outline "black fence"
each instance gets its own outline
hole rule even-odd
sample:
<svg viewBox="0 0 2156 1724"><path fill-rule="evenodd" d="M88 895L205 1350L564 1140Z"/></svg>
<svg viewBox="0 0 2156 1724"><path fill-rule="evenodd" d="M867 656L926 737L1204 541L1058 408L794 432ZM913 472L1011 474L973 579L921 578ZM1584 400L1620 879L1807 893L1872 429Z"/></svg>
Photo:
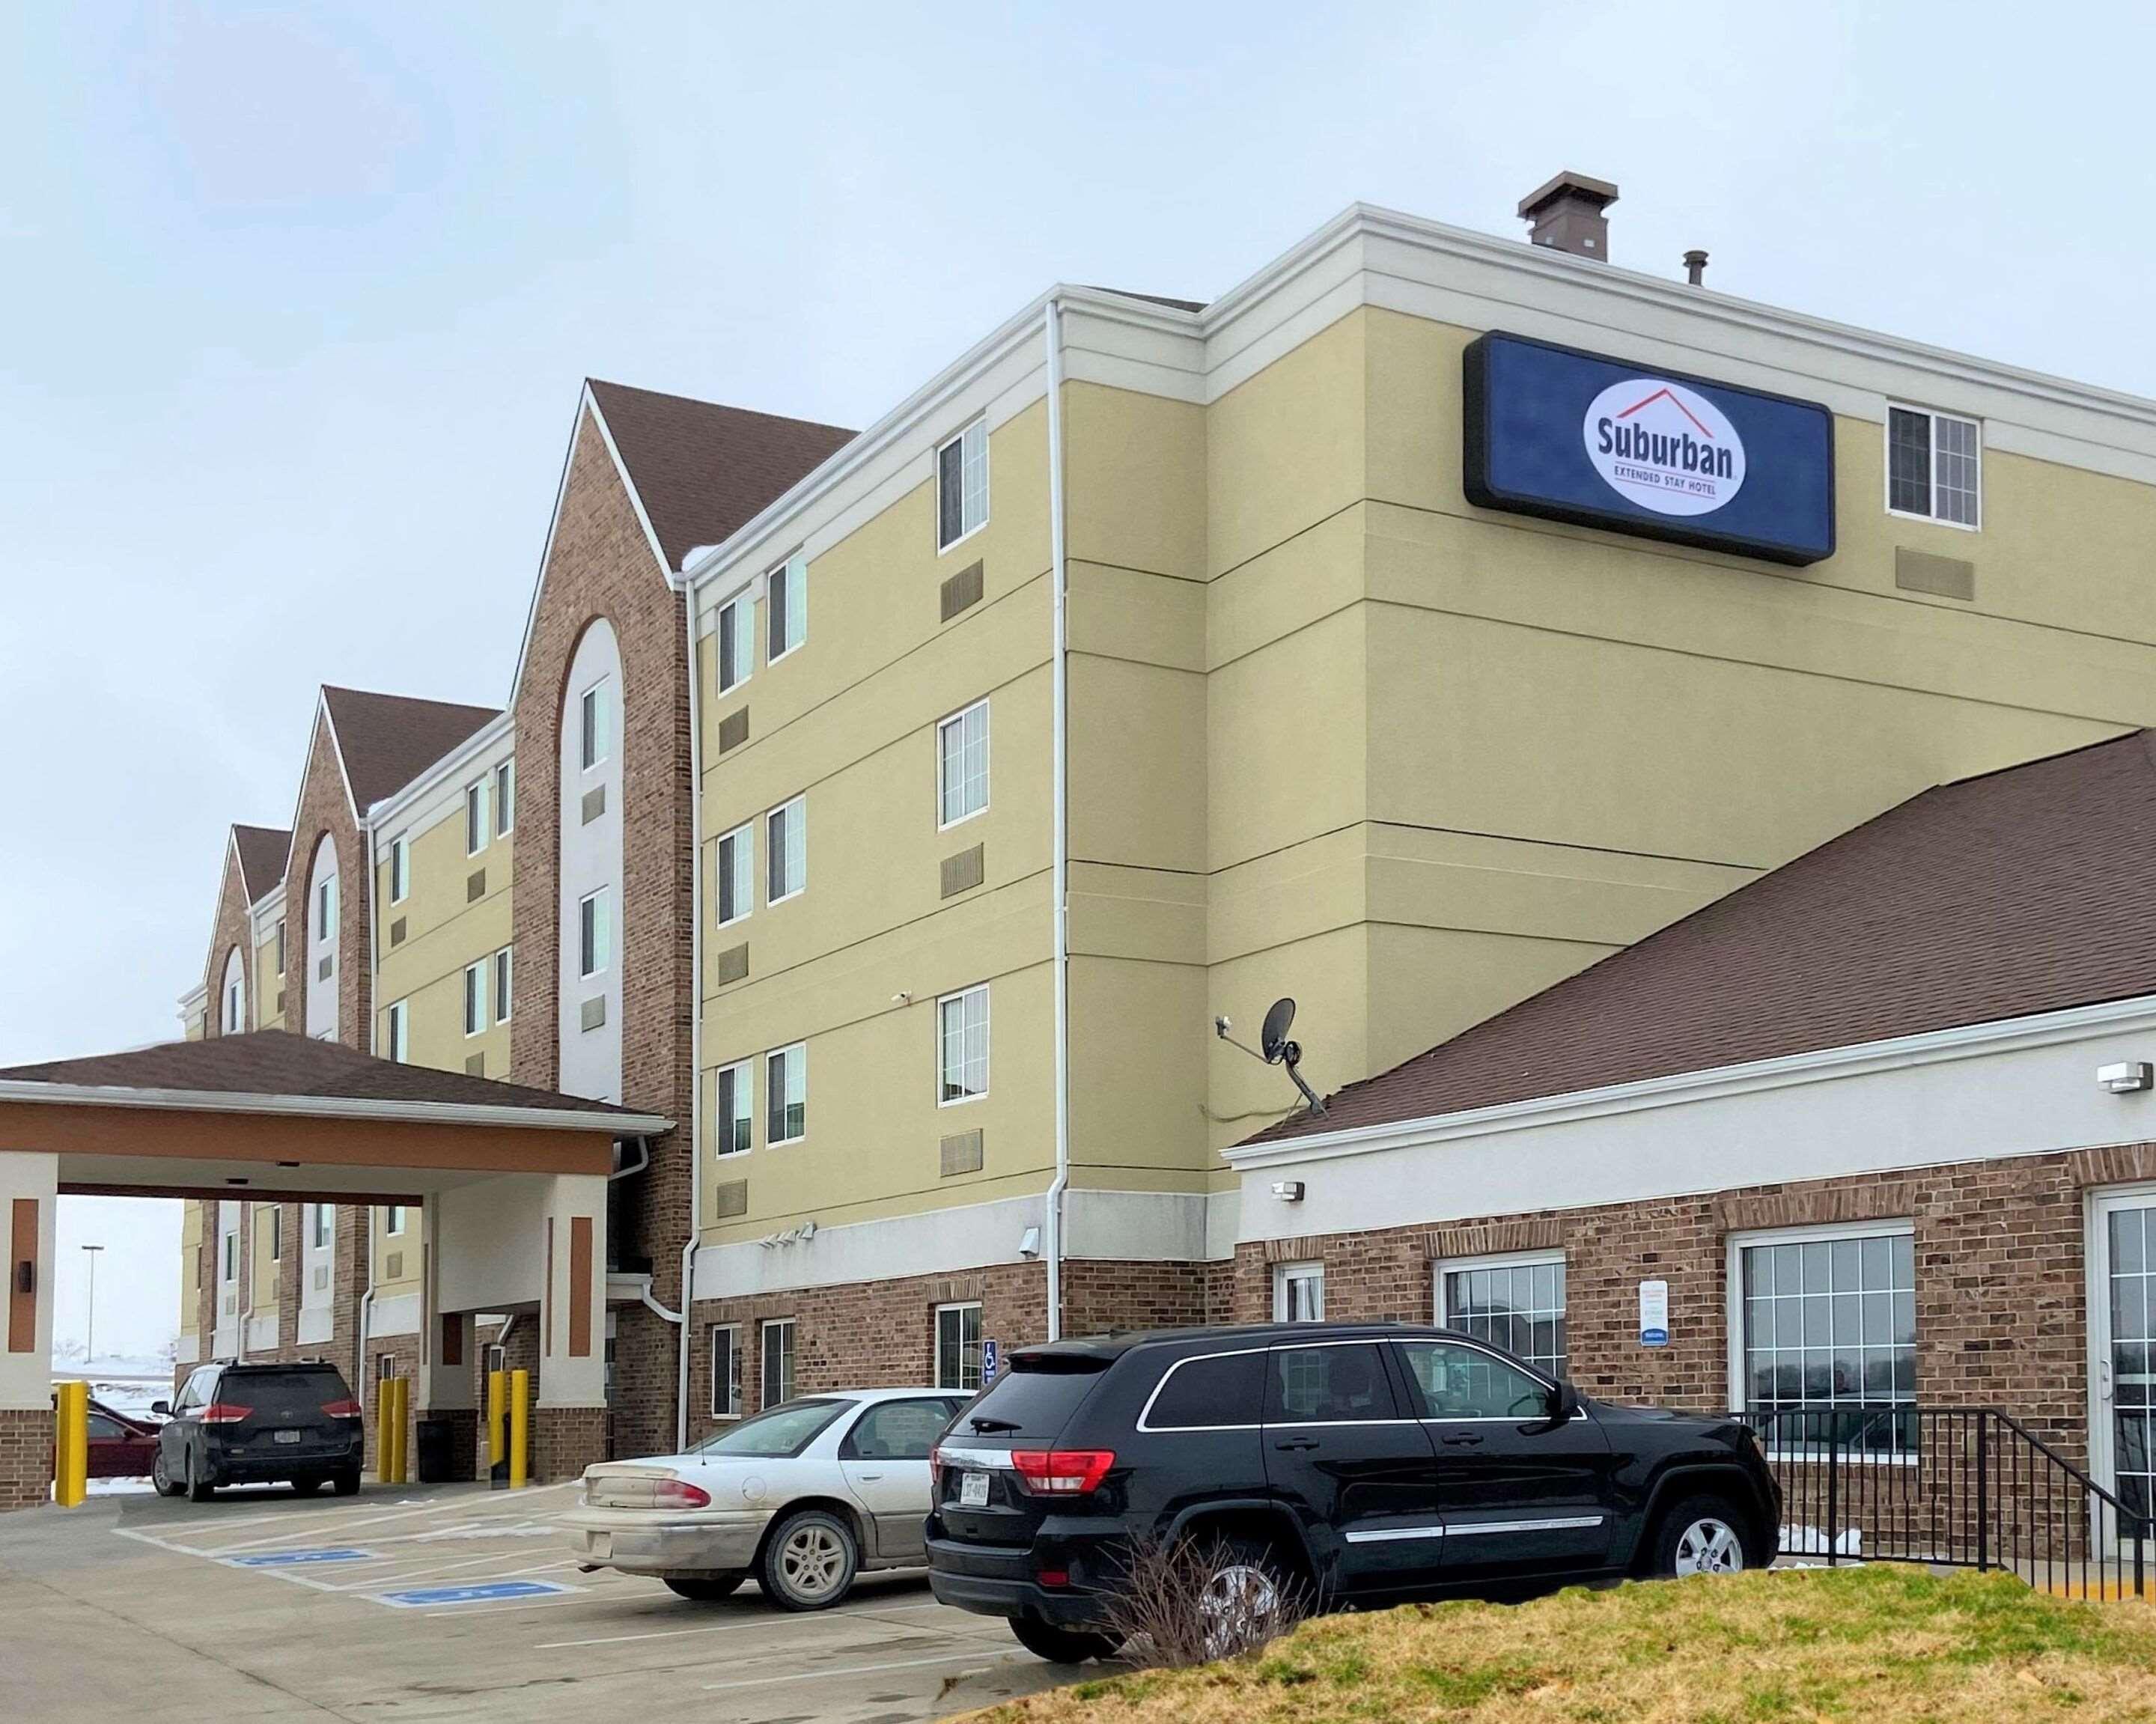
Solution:
<svg viewBox="0 0 2156 1724"><path fill-rule="evenodd" d="M1825 1561L1896 1561L2015 1573L2041 1589L2077 1598L2149 1596L2156 1552L2156 1519L2130 1507L2007 1414L1999 1408L1892 1406L1763 1408L1738 1414L1756 1432L1784 1493L1782 1554Z"/></svg>

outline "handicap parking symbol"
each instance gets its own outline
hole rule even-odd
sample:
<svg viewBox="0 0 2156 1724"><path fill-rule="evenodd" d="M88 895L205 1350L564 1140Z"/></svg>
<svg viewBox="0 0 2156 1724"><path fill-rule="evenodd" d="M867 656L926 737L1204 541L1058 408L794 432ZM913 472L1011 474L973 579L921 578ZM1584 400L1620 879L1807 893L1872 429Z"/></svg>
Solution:
<svg viewBox="0 0 2156 1724"><path fill-rule="evenodd" d="M378 1602L397 1608L420 1608L519 1599L567 1593L574 1589L557 1583L521 1580L510 1580L459 1585L447 1585L399 1590L375 1595Z"/></svg>
<svg viewBox="0 0 2156 1724"><path fill-rule="evenodd" d="M279 1568L373 1560L374 1552L354 1547L327 1547L270 1552L224 1559L229 1566L249 1568Z"/></svg>

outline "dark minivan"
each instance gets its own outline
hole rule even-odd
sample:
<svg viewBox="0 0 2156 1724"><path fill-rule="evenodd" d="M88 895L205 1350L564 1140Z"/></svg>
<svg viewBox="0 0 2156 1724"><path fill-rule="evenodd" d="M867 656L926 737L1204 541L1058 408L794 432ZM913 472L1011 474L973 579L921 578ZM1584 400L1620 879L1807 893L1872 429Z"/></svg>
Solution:
<svg viewBox="0 0 2156 1724"><path fill-rule="evenodd" d="M159 1434L151 1479L160 1494L205 1502L219 1486L240 1483L286 1482L304 1496L330 1484L341 1496L356 1494L360 1485L363 1447L362 1411L337 1368L324 1361L285 1364L213 1362L192 1371L174 1403L157 1403L152 1411L170 1414Z"/></svg>
<svg viewBox="0 0 2156 1724"><path fill-rule="evenodd" d="M1014 1352L1005 1372L955 1420L934 1455L928 1544L933 1595L948 1604L1009 1619L1019 1640L1044 1657L1071 1661L1114 1650L1116 1580L1134 1542L1170 1550L1199 1539L1215 1567L1201 1589L1205 1609L1219 1597L1246 1615L1290 1594L1332 1606L1510 1589L1606 1576L1726 1572L1771 1562L1778 1543L1781 1495L1752 1435L1739 1421L1592 1402L1504 1351L1456 1332L1403 1326L1312 1325L1173 1331L1065 1342Z"/></svg>

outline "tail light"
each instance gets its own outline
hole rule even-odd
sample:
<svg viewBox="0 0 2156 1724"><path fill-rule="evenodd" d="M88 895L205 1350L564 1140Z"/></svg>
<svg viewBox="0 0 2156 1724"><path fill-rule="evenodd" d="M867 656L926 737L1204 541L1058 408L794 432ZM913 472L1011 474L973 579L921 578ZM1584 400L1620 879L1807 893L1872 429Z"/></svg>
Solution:
<svg viewBox="0 0 2156 1724"><path fill-rule="evenodd" d="M321 1410L326 1417L340 1419L358 1419L363 1416L363 1410L360 1403L356 1400L347 1398L324 1403Z"/></svg>
<svg viewBox="0 0 2156 1724"><path fill-rule="evenodd" d="M234 1424L244 1421L252 1416L254 1409L242 1405L218 1402L205 1406L199 1416L202 1423L208 1424Z"/></svg>
<svg viewBox="0 0 2156 1724"><path fill-rule="evenodd" d="M655 1507L680 1509L696 1509L708 1506L711 1500L708 1492L701 1487L677 1479L667 1479L654 1483L652 1492L652 1504Z"/></svg>
<svg viewBox="0 0 2156 1724"><path fill-rule="evenodd" d="M1116 1462L1113 1451L1096 1449L1050 1450L1013 1449L1009 1461L1027 1490L1037 1495L1086 1496L1097 1489Z"/></svg>

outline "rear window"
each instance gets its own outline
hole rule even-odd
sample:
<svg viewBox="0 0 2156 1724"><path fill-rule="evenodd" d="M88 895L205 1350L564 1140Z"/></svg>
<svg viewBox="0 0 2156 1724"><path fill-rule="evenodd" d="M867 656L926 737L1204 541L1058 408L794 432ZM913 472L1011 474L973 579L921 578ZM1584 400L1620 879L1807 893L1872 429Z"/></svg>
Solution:
<svg viewBox="0 0 2156 1724"><path fill-rule="evenodd" d="M706 1456L775 1459L796 1457L840 1414L856 1403L846 1399L809 1399L788 1403L752 1416L718 1432L691 1451Z"/></svg>
<svg viewBox="0 0 2156 1724"><path fill-rule="evenodd" d="M341 1373L333 1367L320 1367L264 1369L229 1368L218 1385L218 1398L223 1402L246 1406L259 1413L316 1412L331 1403L349 1400L349 1393Z"/></svg>
<svg viewBox="0 0 2156 1724"><path fill-rule="evenodd" d="M1067 1354L1033 1357L1021 1355L958 1419L955 1433L994 1438L1008 1436L1051 1439L1058 1434L1098 1381L1107 1360Z"/></svg>
<svg viewBox="0 0 2156 1724"><path fill-rule="evenodd" d="M1232 1354L1189 1358L1171 1366L1142 1420L1149 1429L1188 1429L1229 1426L1256 1426L1261 1421L1266 1354L1260 1350Z"/></svg>

